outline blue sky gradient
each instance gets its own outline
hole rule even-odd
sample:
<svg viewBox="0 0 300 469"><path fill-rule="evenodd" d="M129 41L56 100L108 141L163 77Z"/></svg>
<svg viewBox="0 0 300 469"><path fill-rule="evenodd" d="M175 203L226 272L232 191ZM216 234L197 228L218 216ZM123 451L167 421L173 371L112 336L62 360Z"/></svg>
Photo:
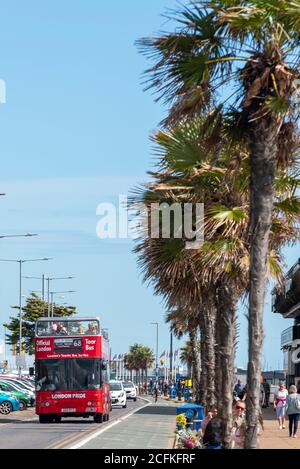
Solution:
<svg viewBox="0 0 300 469"><path fill-rule="evenodd" d="M20 2L14 0L1 4L1 25L0 29L1 57L0 78L7 82L7 103L0 106L0 149L1 157L0 192L5 192L8 196L0 198L1 218L0 233L39 232L39 238L0 240L0 258L53 257L51 263L25 265L25 275L76 276L76 280L54 283L55 290L77 290L76 294L68 296L64 301L75 303L83 315L99 315L110 332L113 353L125 353L131 343L140 342L155 348L155 328L149 323L159 321L160 352L167 349L169 342L168 328L163 321L164 311L162 300L153 296L152 289L143 285L132 251L133 241L101 241L96 236L96 208L99 203L115 201L119 194L126 194L134 186L146 179L146 171L152 167L153 161L149 136L161 120L165 111L149 93L143 93L141 74L147 66L146 59L136 52L135 40L169 27L161 14L168 8L177 6L174 0L153 0L149 2L116 0L115 2L54 0ZM266 336L264 362L271 367L281 367L280 332L291 323L271 314L269 296L265 319ZM18 276L17 265L0 263L0 301L1 323L9 318L11 305L18 302ZM241 328L237 364L245 367L247 359L246 322L241 308ZM32 280L24 280L24 295L31 289L40 289L39 282ZM288 265L295 262L299 249L288 249Z"/></svg>

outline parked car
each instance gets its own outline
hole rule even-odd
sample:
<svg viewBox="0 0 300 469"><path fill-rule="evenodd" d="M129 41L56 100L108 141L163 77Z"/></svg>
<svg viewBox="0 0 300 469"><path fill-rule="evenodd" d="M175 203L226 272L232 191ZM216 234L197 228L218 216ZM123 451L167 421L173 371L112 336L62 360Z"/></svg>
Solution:
<svg viewBox="0 0 300 469"><path fill-rule="evenodd" d="M23 390L14 384L9 383L4 381L5 380L1 380L0 383L0 391L6 392L10 392L13 395L19 400L20 406L20 410L24 410L29 406L33 406L35 402L35 398L28 392Z"/></svg>
<svg viewBox="0 0 300 469"><path fill-rule="evenodd" d="M35 389L32 385L27 383L22 380L10 378L1 378L0 376L0 381L4 381L16 385L23 390L24 390L35 396Z"/></svg>
<svg viewBox="0 0 300 469"><path fill-rule="evenodd" d="M135 402L137 399L137 391L136 387L133 382L129 381L125 381L127 382L123 382L123 386L126 393L127 400L128 399L133 399Z"/></svg>
<svg viewBox="0 0 300 469"><path fill-rule="evenodd" d="M110 391L111 403L112 407L117 406L121 406L124 408L128 407L127 406L127 400L126 393L124 389L123 384L121 381L110 381L109 383L110 387Z"/></svg>
<svg viewBox="0 0 300 469"><path fill-rule="evenodd" d="M15 396L10 393L0 392L0 414L5 415L9 415L12 411L16 411L20 410L20 405L19 401Z"/></svg>

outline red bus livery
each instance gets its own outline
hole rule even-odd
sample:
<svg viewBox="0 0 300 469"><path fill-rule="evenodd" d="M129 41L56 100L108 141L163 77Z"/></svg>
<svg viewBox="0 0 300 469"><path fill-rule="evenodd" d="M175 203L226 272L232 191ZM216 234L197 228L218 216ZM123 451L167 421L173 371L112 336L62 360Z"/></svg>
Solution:
<svg viewBox="0 0 300 469"><path fill-rule="evenodd" d="M40 423L60 422L62 417L82 417L86 418L93 416L95 422L100 423L109 419L110 409L109 371L109 347L108 338L101 332L99 318L75 318L42 318L36 321L35 354L36 378L36 412L39 416Z"/></svg>

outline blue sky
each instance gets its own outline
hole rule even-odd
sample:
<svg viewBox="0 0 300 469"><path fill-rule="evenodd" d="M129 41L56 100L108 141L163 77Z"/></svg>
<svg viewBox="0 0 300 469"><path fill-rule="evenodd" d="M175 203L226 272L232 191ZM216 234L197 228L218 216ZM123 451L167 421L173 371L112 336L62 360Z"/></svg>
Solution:
<svg viewBox="0 0 300 469"><path fill-rule="evenodd" d="M151 35L166 25L161 15L166 8L176 6L175 0L152 0L148 2L116 0L112 2L68 0L20 1L13 0L1 4L0 41L1 45L0 78L5 80L7 87L7 103L0 106L0 149L1 157L0 192L5 192L8 196L0 198L1 219L0 233L33 232L39 233L39 238L0 240L0 258L53 257L53 261L42 264L27 264L24 268L26 275L76 276L76 280L54 283L54 290L77 290L64 300L77 304L81 314L99 315L110 332L113 353L125 352L131 343L140 342L155 348L155 329L151 322L159 321L160 352L168 347L169 338L168 329L163 321L164 309L160 298L154 297L151 289L143 285L131 250L133 246L131 241L101 241L96 236L96 208L99 203L115 201L120 193L125 194L134 186L143 181L153 162L149 134L156 128L164 113L160 104L155 104L151 93L144 93L141 84L141 73L147 66L145 59L138 53L134 43L137 38ZM264 361L275 368L283 361L280 349L280 332L291 324L270 313L270 299L266 308L266 339ZM8 319L11 305L18 301L18 276L17 265L0 263L0 301L1 323ZM241 310L241 330L237 364L245 366L247 354L246 324ZM40 289L38 281L24 279L24 295L31 289ZM288 264L295 262L298 249L288 250Z"/></svg>

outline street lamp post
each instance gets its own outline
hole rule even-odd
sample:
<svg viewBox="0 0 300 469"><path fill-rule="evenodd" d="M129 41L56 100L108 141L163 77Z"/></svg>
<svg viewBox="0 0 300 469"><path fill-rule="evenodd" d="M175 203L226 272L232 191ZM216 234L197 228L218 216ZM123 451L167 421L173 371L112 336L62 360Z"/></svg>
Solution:
<svg viewBox="0 0 300 469"><path fill-rule="evenodd" d="M40 258L36 259L21 259L17 260L7 259L0 259L0 262L15 262L19 263L19 363L18 367L19 371L19 376L21 377L21 358L22 336L22 268L23 264L29 262L35 262L52 260L49 258Z"/></svg>
<svg viewBox="0 0 300 469"><path fill-rule="evenodd" d="M156 383L158 380L158 327L159 323L157 322L153 322L150 324L155 325L156 325L156 374L155 372L156 376Z"/></svg>
<svg viewBox="0 0 300 469"><path fill-rule="evenodd" d="M54 305L53 296L56 294L61 294L72 293L76 293L76 291L63 291L59 292L50 292L51 298L51 317L54 317Z"/></svg>
<svg viewBox="0 0 300 469"><path fill-rule="evenodd" d="M50 297L50 282L54 280L65 280L72 279L76 278L74 276L64 277L47 277L46 279L44 274L42 277L35 277L27 276L23 278L30 279L35 279L42 280L42 291L43 300L44 302L45 289L44 287L45 283L45 279L47 282L47 297L48 313L48 317L50 317L51 310Z"/></svg>
<svg viewBox="0 0 300 469"><path fill-rule="evenodd" d="M173 379L173 336L172 329L170 329L170 351L169 356L170 368L170 372L171 382Z"/></svg>
<svg viewBox="0 0 300 469"><path fill-rule="evenodd" d="M5 235L0 235L0 239L6 238L10 238L25 237L30 237L39 236L36 234L26 233L28 234L21 234Z"/></svg>

